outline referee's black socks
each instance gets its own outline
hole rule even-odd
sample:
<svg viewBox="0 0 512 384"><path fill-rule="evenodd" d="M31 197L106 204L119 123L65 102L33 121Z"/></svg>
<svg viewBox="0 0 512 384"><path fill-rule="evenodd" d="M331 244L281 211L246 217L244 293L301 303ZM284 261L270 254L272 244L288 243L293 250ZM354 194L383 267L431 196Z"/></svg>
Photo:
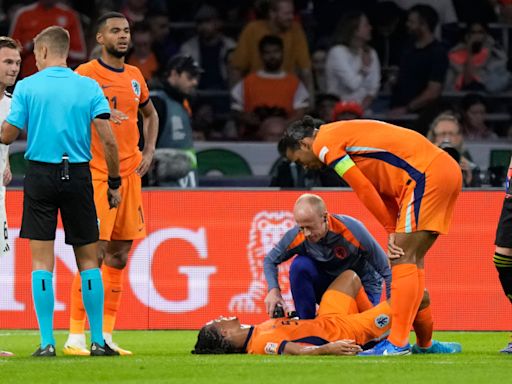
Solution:
<svg viewBox="0 0 512 384"><path fill-rule="evenodd" d="M512 256L505 255L495 252L493 259L496 268L499 274L499 278L505 294L512 303Z"/></svg>

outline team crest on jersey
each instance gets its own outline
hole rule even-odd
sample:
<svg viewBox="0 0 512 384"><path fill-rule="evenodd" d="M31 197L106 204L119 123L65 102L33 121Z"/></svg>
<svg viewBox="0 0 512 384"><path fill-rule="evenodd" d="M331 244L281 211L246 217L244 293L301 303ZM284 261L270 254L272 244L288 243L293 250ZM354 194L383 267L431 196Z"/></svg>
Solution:
<svg viewBox="0 0 512 384"><path fill-rule="evenodd" d="M334 249L335 256L340 259L343 260L346 258L348 254L346 248L342 246L339 246Z"/></svg>
<svg viewBox="0 0 512 384"><path fill-rule="evenodd" d="M264 349L266 354L274 355L277 354L278 346L278 344L276 343L271 342L267 342Z"/></svg>
<svg viewBox="0 0 512 384"><path fill-rule="evenodd" d="M375 318L375 325L379 328L383 328L387 326L390 322L390 318L389 316L385 314L381 314Z"/></svg>
<svg viewBox="0 0 512 384"><path fill-rule="evenodd" d="M141 92L141 88L140 83L136 80L133 79L131 82L132 88L137 97L140 97Z"/></svg>

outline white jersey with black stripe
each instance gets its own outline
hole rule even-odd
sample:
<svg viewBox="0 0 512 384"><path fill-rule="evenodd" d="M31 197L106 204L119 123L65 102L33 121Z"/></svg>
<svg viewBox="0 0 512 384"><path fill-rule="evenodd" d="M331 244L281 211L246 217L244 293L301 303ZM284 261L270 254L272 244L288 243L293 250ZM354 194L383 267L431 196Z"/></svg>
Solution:
<svg viewBox="0 0 512 384"><path fill-rule="evenodd" d="M8 251L9 247L7 242L8 238L8 230L5 203L6 188L3 184L3 175L6 167L8 156L8 146L0 143L0 226L0 255L2 255ZM6 91L0 100L0 125L6 119L9 113L11 105L11 95Z"/></svg>

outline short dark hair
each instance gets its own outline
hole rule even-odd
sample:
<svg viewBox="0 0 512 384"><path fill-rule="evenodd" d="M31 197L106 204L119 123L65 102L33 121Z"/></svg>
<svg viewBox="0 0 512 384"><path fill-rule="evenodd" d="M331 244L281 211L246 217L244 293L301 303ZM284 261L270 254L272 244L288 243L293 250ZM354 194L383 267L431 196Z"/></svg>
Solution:
<svg viewBox="0 0 512 384"><path fill-rule="evenodd" d="M236 348L228 341L222 335L219 329L213 324L209 324L202 327L199 332L196 343L193 350L190 352L193 354L225 354L244 353L244 351Z"/></svg>
<svg viewBox="0 0 512 384"><path fill-rule="evenodd" d="M476 104L481 104L485 106L486 108L488 107L486 98L482 95L477 93L467 93L462 99L460 103L462 110L465 112L472 106Z"/></svg>
<svg viewBox="0 0 512 384"><path fill-rule="evenodd" d="M284 49L284 45L283 41L279 36L273 35L265 35L265 36L261 38L258 45L259 51L261 53L265 47L270 45L273 46L277 46L282 50Z"/></svg>
<svg viewBox="0 0 512 384"><path fill-rule="evenodd" d="M17 50L21 52L22 48L18 41L17 41L10 37L4 36L0 36L0 49L2 48L6 48L13 49Z"/></svg>
<svg viewBox="0 0 512 384"><path fill-rule="evenodd" d="M439 21L439 17L437 11L432 7L426 4L418 4L410 8L409 13L417 13L420 19L425 22L431 32L435 32L434 31Z"/></svg>
<svg viewBox="0 0 512 384"><path fill-rule="evenodd" d="M189 55L177 54L170 58L166 65L163 73L165 77L169 76L172 70L174 70L179 74L183 72L187 72L193 76L199 76L203 71L199 64Z"/></svg>
<svg viewBox="0 0 512 384"><path fill-rule="evenodd" d="M108 19L114 18L118 18L127 19L125 15L121 13L111 11L113 12L108 12L102 15L97 19L96 24L96 31L99 31L105 24Z"/></svg>
<svg viewBox="0 0 512 384"><path fill-rule="evenodd" d="M294 151L300 148L300 141L307 137L313 137L315 130L319 129L324 123L322 120L314 118L306 114L301 120L298 120L291 124L286 130L283 137L278 144L278 148L281 153L285 153L289 149Z"/></svg>

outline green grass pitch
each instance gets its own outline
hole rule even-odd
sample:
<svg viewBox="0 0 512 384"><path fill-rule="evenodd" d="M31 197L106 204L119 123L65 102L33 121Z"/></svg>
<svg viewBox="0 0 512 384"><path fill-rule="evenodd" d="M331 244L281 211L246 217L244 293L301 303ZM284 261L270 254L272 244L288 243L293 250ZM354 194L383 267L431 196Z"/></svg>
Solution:
<svg viewBox="0 0 512 384"><path fill-rule="evenodd" d="M58 358L33 358L29 355L38 347L38 334L34 331L19 331L1 330L0 335L0 348L16 352L16 357L0 358L0 383L185 383L189 384L242 383L288 383L322 383L408 384L421 383L437 384L456 383L509 383L512 376L512 355L504 355L497 353L508 341L508 334L504 332L439 332L435 335L438 340L462 342L464 353L456 355L417 355L387 358L322 356L317 357L225 355L221 356L198 356L189 354L198 332L192 331L118 331L115 338L121 346L134 351L135 356L101 358L79 357L64 357L60 351L67 335L61 331L57 332Z"/></svg>

